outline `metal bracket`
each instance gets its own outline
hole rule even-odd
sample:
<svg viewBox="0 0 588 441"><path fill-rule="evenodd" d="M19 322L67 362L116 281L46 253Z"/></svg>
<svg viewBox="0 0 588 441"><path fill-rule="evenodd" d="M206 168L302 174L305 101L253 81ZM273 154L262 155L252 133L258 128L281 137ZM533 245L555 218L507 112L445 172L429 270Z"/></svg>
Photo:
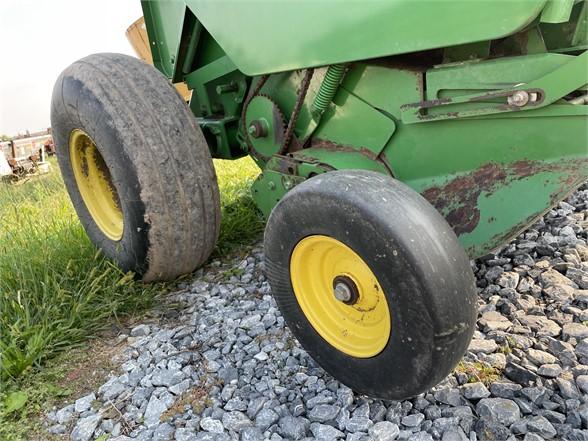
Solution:
<svg viewBox="0 0 588 441"><path fill-rule="evenodd" d="M548 23L564 23L569 21L570 15L573 7L575 3L575 0L549 0L545 6L542 13L540 18L541 22Z"/></svg>
<svg viewBox="0 0 588 441"><path fill-rule="evenodd" d="M588 70L588 51L577 56L557 69L538 79L512 88L480 94L466 95L453 98L445 98L401 105L401 118L405 124L491 115L491 114L506 113L540 108L550 105L570 93L585 85L588 81L586 74ZM443 113L428 113L426 110L444 108L456 105L463 105L454 110ZM480 103L497 98L507 98L501 103L489 103L481 108ZM467 104L475 104L474 108L468 109Z"/></svg>

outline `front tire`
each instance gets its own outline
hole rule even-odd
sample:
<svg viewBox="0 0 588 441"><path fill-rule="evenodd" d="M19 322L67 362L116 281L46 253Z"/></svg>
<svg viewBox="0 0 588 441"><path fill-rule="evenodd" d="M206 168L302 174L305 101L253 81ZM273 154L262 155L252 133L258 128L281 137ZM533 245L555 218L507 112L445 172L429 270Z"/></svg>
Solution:
<svg viewBox="0 0 588 441"><path fill-rule="evenodd" d="M426 391L450 373L466 350L474 330L476 315L476 289L469 260L451 228L438 212L420 195L405 185L385 175L367 171L337 171L314 177L297 186L278 203L270 215L265 234L266 273L278 305L289 327L309 354L330 374L359 393L385 399L404 399Z"/></svg>
<svg viewBox="0 0 588 441"><path fill-rule="evenodd" d="M168 80L153 67L137 59L119 54L95 54L75 62L60 75L53 90L51 113L52 129L62 175L74 207L91 241L125 271L134 271L146 281L169 280L194 270L208 258L216 243L219 234L220 214L219 192L211 156L203 135L193 115Z"/></svg>

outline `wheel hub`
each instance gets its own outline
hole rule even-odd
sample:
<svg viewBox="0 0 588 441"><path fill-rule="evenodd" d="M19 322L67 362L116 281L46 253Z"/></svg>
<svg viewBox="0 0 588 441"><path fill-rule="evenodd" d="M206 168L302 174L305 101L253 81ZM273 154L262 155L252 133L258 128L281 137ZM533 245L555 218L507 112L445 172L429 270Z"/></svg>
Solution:
<svg viewBox="0 0 588 441"><path fill-rule="evenodd" d="M359 294L357 286L353 280L347 276L341 275L336 277L333 281L333 285L334 295L337 300L348 305L352 305L356 303L359 298Z"/></svg>
<svg viewBox="0 0 588 441"><path fill-rule="evenodd" d="M348 355L360 358L368 358L379 354L386 346L390 337L391 327L391 317L386 297L377 279L365 261L347 245L331 237L322 235L312 235L304 238L296 245L292 253L290 263L290 273L293 290L299 305L305 316L316 331L328 344Z"/></svg>

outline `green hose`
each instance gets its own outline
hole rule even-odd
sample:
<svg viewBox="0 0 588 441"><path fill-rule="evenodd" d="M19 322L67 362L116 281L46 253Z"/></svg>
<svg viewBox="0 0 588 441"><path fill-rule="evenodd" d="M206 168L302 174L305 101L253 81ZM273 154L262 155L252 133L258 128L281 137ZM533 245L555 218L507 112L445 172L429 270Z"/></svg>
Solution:
<svg viewBox="0 0 588 441"><path fill-rule="evenodd" d="M346 67L344 64L335 64L329 66L326 72L322 83L312 105L311 112L314 118L318 119L327 108L332 101L343 77L345 73Z"/></svg>

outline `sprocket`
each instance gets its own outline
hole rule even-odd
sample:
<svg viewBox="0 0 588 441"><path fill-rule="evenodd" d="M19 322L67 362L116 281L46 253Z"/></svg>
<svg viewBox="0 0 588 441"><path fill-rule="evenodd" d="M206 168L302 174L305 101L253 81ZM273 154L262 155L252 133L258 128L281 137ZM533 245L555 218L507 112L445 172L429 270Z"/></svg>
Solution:
<svg viewBox="0 0 588 441"><path fill-rule="evenodd" d="M267 160L273 155L279 152L284 140L286 125L286 120L281 110L271 97L265 94L257 94L248 102L244 113L245 117L246 138L251 149L251 153L258 158Z"/></svg>

